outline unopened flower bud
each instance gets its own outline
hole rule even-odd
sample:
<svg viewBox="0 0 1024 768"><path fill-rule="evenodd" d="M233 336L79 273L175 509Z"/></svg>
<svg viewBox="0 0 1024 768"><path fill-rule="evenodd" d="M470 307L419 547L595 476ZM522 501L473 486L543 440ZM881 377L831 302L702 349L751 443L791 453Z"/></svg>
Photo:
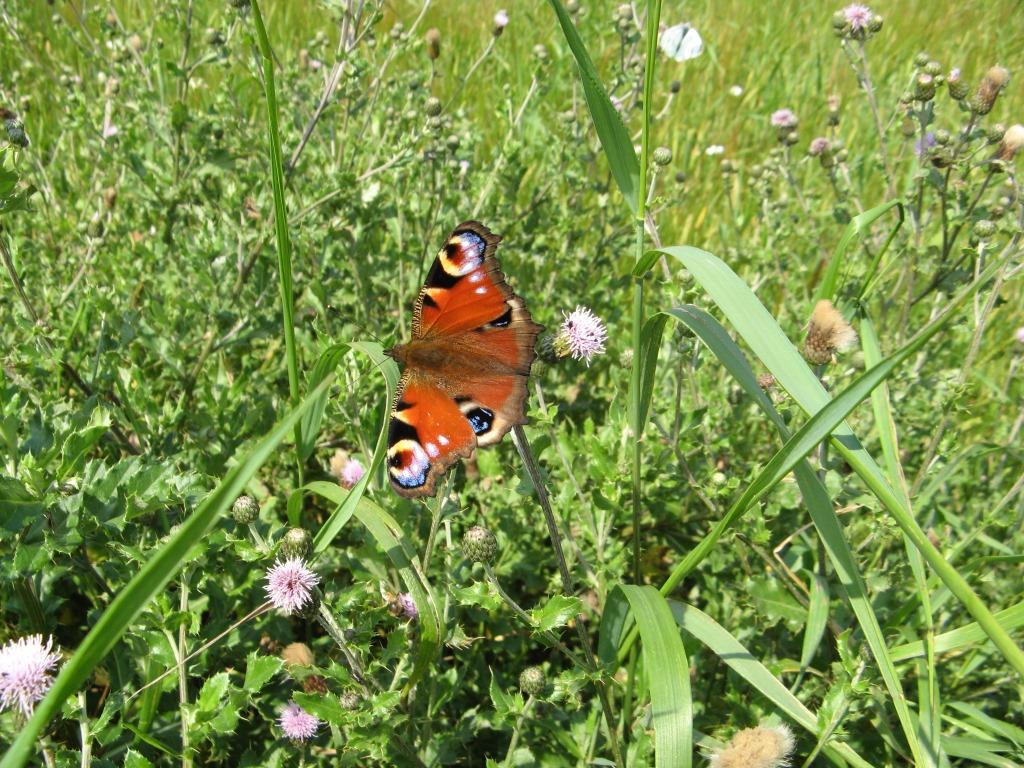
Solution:
<svg viewBox="0 0 1024 768"><path fill-rule="evenodd" d="M241 495L234 503L232 507L232 515L236 522L243 524L249 524L253 522L258 518L260 510L260 505L254 498L248 495Z"/></svg>
<svg viewBox="0 0 1024 768"><path fill-rule="evenodd" d="M985 219L981 219L974 224L973 229L974 235L980 239L990 238L996 231L996 226L992 221Z"/></svg>
<svg viewBox="0 0 1024 768"><path fill-rule="evenodd" d="M950 71L946 77L946 83L951 97L958 101L965 99L969 92L969 86L962 76L959 68L955 68Z"/></svg>
<svg viewBox="0 0 1024 768"><path fill-rule="evenodd" d="M914 92L914 99L924 102L929 101L934 98L936 87L934 76L923 72L918 74L915 79Z"/></svg>
<svg viewBox="0 0 1024 768"><path fill-rule="evenodd" d="M662 146L655 148L652 158L655 164L659 166L664 166L669 164L672 159L672 152L670 148Z"/></svg>
<svg viewBox="0 0 1024 768"><path fill-rule="evenodd" d="M464 533L462 544L463 552L466 558L473 562L478 562L486 564L491 564L496 556L498 548L496 538L490 530L481 526L473 526Z"/></svg>
<svg viewBox="0 0 1024 768"><path fill-rule="evenodd" d="M521 690L525 693L533 696L540 695L544 690L546 686L546 679L543 670L537 666L531 666L524 669L520 674L519 683Z"/></svg>
<svg viewBox="0 0 1024 768"><path fill-rule="evenodd" d="M440 115L442 111L442 102L437 97L429 97L426 102L424 109L427 116L430 117L434 117Z"/></svg>
<svg viewBox="0 0 1024 768"><path fill-rule="evenodd" d="M280 548L283 555L288 558L305 558L309 551L312 543L312 538L308 531L302 528L291 528L286 533L281 542Z"/></svg>

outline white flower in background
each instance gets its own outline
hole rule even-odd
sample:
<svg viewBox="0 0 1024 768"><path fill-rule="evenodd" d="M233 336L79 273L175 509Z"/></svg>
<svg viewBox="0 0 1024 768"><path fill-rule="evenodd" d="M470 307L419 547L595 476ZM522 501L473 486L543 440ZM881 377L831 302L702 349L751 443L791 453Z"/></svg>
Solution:
<svg viewBox="0 0 1024 768"><path fill-rule="evenodd" d="M696 57L702 54L704 47L703 41L698 31L687 23L681 23L664 30L659 37L659 47L665 54L675 61L682 62Z"/></svg>
<svg viewBox="0 0 1024 768"><path fill-rule="evenodd" d="M740 97L744 93L744 89L740 85L736 84L737 85L732 85L729 89L729 94L735 97Z"/></svg>
<svg viewBox="0 0 1024 768"><path fill-rule="evenodd" d="M705 150L705 155L710 156L714 156L724 154L725 150L724 146L720 145L709 145Z"/></svg>

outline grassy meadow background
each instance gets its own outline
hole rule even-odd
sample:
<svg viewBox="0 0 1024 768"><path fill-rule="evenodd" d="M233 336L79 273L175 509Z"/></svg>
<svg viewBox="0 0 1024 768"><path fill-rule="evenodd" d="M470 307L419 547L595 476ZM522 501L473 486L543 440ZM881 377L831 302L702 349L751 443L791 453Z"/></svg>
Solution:
<svg viewBox="0 0 1024 768"><path fill-rule="evenodd" d="M859 331L863 344L814 371L765 330L748 297L693 251L666 255L643 281L642 319L680 307L651 345L637 345L636 230L590 116L576 63L549 2L264 2L261 7L273 53L290 265L276 223L264 75L252 11L229 2L78 2L0 4L0 105L18 114L31 145L3 147L0 236L10 256L0 276L0 640L51 634L65 655L63 674L28 726L16 711L0 713L1 765L133 766L435 765L702 765L743 727L788 724L796 739L792 765L1019 766L1024 760L1024 654L1006 649L1024 640L1024 450L1021 235L1024 212L1013 161L989 173L1004 127L1024 120L1024 14L1019 3L871 3L885 24L865 45L892 172L887 182L869 104L831 26L836 5L813 2L664 4L662 23L692 22L706 41L705 54L682 64L656 54L647 146L671 149L669 162L650 165L648 207L663 245L697 246L729 265L799 349L816 298L831 297ZM572 584L566 589L532 482L510 439L449 472L450 486L427 504L398 499L378 465L350 495L335 472L348 457L372 467L395 376L378 351L409 338L412 302L433 256L453 226L473 217L504 236L498 255L513 287L551 334L577 304L589 307L608 324L607 351L588 366L568 358L535 363L526 430L563 537ZM626 21L614 2L581 1L573 19L634 144L642 145L646 2ZM324 599L318 615L249 614L264 604L264 574L290 527L309 531ZM996 63L1011 71L1009 82L951 167L935 159L957 143L969 116L941 85L933 99L898 101L930 60L974 85ZM306 745L283 737L276 718L293 699L323 722ZM494 532L500 553L488 568L464 556L460 539L475 524ZM801 426L808 443L754 496L771 458ZM799 116L798 141L786 150L769 116L785 107ZM831 169L806 152L815 136L842 142L842 156ZM262 506L251 526L233 520L229 507L243 490ZM653 393L637 444L635 366ZM851 387L862 372L888 359L895 365L882 386ZM846 240L852 218L893 199L891 206ZM282 295L294 298L294 344L282 328ZM986 611L1010 635L1000 648L986 639ZM303 136L339 61L337 82L304 144ZM825 404L815 374L844 410L808 419ZM300 641L313 659L284 665L282 650ZM396 611L396 594L411 592L418 617ZM439 30L440 55L428 57L427 29ZM778 383L762 394L753 378L771 371ZM493 15L505 7L511 21L495 38ZM519 679L530 666L543 670L543 685ZM829 96L839 96L838 121L829 125Z"/></svg>

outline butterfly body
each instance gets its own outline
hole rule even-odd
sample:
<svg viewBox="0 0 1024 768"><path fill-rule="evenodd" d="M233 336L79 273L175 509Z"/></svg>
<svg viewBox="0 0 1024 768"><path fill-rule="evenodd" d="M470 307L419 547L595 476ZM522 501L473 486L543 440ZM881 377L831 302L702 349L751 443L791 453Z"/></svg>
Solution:
<svg viewBox="0 0 1024 768"><path fill-rule="evenodd" d="M392 485L398 494L411 497L433 495L437 479L458 459L471 456L476 447L496 444L515 425L525 423L526 383L535 354L535 340L542 327L533 322L521 298L515 295L506 283L494 255L499 239L481 223L470 221L456 227L436 257L414 307L413 340L387 351L404 369L389 428L388 469Z"/></svg>

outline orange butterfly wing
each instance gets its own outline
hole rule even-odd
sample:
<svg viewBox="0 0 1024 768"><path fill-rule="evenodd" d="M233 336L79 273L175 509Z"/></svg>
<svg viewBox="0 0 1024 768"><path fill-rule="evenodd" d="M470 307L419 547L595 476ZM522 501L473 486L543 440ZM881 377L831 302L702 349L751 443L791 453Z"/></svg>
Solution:
<svg viewBox="0 0 1024 768"><path fill-rule="evenodd" d="M460 457L469 457L477 446L495 445L514 425L525 423L526 383L535 354L535 340L542 327L533 322L521 298L508 287L494 254L499 238L478 222L467 222L456 227L434 261L415 306L412 343L397 346L389 352L405 366L389 429L388 469L392 484L397 493L409 497L433 495L437 479Z"/></svg>

